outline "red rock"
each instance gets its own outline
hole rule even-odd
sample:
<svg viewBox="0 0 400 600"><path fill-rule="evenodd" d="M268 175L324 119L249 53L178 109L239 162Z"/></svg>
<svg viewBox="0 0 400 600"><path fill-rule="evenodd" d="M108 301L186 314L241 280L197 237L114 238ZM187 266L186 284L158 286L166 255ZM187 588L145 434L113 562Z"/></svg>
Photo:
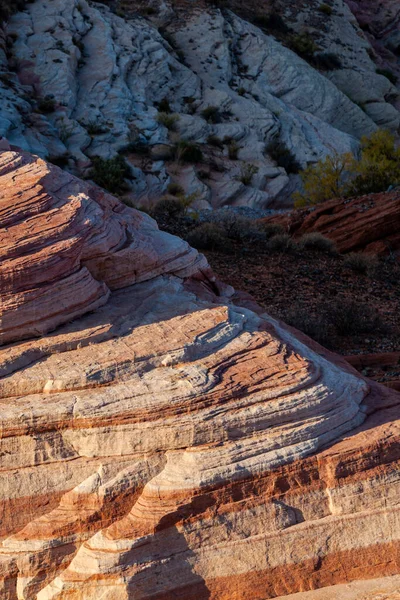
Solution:
<svg viewBox="0 0 400 600"><path fill-rule="evenodd" d="M400 461L400 395L359 375L343 358L337 357L299 333L269 318L250 298L216 282L204 258L179 239L159 231L153 220L123 205L109 195L34 157L7 151L0 155L1 275L0 424L0 597L5 600L126 600L130 598L160 600L259 600L365 579L390 576L400 571L399 465Z"/></svg>
<svg viewBox="0 0 400 600"><path fill-rule="evenodd" d="M263 219L263 223L276 223L282 225L288 232L296 237L312 232L319 232L335 242L340 252L364 251L381 255L398 254L400 250L400 191L395 191L390 193L376 194L346 200L340 199L334 199L308 209L301 209Z"/></svg>

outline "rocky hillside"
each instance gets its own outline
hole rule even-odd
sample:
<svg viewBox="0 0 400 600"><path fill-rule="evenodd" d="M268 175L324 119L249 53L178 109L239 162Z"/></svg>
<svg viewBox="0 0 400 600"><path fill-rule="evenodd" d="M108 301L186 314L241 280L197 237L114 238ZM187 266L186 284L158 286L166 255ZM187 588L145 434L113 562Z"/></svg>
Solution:
<svg viewBox="0 0 400 600"><path fill-rule="evenodd" d="M1 432L0 465L0 593L2 600L77 600L110 599L261 600L364 579L385 578L380 588L391 594L399 564L399 395L357 374L346 362L268 316L250 300L216 281L204 258L180 239L159 231L154 221L98 189L28 154L5 149L0 155L0 281L1 285L0 358ZM364 590L363 598L376 599L376 583L355 585L353 592Z"/></svg>
<svg viewBox="0 0 400 600"><path fill-rule="evenodd" d="M17 146L47 158L74 173L90 177L92 161L96 156L108 160L121 154L129 167L124 170L125 183L117 190L129 204L147 205L163 195L171 182L180 185L197 206L244 205L255 207L287 207L292 192L299 184L299 169L331 152L356 151L359 138L381 126L397 131L400 124L399 89L396 85L398 17L394 2L380 3L378 26L371 7L356 2L308 0L298 2L283 0L267 3L260 13L259 3L232 1L211 2L116 1L105 4L83 0L36 0L10 18L4 29L0 50L0 134ZM122 164L97 161L102 183L113 185L113 170Z"/></svg>

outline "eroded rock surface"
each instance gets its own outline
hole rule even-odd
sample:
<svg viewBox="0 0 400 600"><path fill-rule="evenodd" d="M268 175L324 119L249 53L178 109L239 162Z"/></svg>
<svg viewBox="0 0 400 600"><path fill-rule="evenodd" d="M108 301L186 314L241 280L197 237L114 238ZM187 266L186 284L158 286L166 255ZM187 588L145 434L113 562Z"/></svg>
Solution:
<svg viewBox="0 0 400 600"><path fill-rule="evenodd" d="M262 221L269 223L276 223L282 225L287 231L295 236L300 236L307 233L318 232L333 240L340 252L365 251L375 254L399 256L400 244L400 193L399 190L381 194L375 194L349 199L333 199L318 206L307 209L301 209L266 218Z"/></svg>
<svg viewBox="0 0 400 600"><path fill-rule="evenodd" d="M0 459L0 592L5 600L173 599L259 600L350 581L399 573L399 394L362 378L340 359L268 317L249 300L214 280L204 258L180 240L159 231L151 219L37 158L9 150L1 154L0 186L2 311L0 361L1 442Z"/></svg>
<svg viewBox="0 0 400 600"><path fill-rule="evenodd" d="M321 2L282 2L276 6L289 29L286 37L305 34L315 36L319 54L333 54L340 59L340 68L320 72L288 47L269 30L263 30L233 12L191 2L153 3L154 14L146 19L133 10L117 15L102 4L82 0L37 0L11 18L0 46L0 134L20 147L48 158L75 173L87 174L93 157L111 158L123 149L131 170L129 196L136 205L151 204L165 193L170 182L181 184L186 194L194 194L196 206L244 205L261 208L290 205L290 195L300 182L296 170L331 153L356 150L360 136L373 132L379 126L398 130L400 119L396 104L400 92L385 76L376 73L372 44L343 0L334 0L332 16L325 15L319 9ZM203 148L203 163L187 164L180 159L175 144L187 139ZM298 165L278 166L267 147L273 142L285 143ZM167 109L179 116L171 132L157 114ZM257 171L250 181L244 177L250 163ZM213 106L219 113L203 113ZM250 5L247 18L254 16Z"/></svg>

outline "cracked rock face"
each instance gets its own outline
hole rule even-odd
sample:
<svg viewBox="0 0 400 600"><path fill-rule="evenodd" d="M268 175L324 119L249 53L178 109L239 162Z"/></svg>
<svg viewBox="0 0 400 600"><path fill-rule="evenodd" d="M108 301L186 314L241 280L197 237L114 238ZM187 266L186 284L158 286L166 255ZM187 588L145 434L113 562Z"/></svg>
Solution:
<svg viewBox="0 0 400 600"><path fill-rule="evenodd" d="M7 150L0 155L1 282L0 413L1 420L0 459L0 596L6 600L173 599L262 600L356 580L390 576L398 572L399 534L399 395L359 376L347 363L262 313L252 302L215 280L204 258L182 241L159 231L151 219L36 157Z"/></svg>
<svg viewBox="0 0 400 600"><path fill-rule="evenodd" d="M380 126L398 129L399 113L395 107L398 90L387 78L376 73L376 66L369 55L372 47L343 0L334 0L334 15L324 18L316 6L306 3L301 9L285 5L285 19L295 32L311 29L319 33L319 50L339 54L343 68L322 74L272 36L232 12L192 6L181 13L162 5L153 20L134 15L126 19L113 13L105 5L84 0L37 0L11 19L4 34L7 41L0 51L0 97L1 101L0 134L19 147L65 165L73 173L87 174L93 157L111 158L123 149L131 171L129 201L138 205L150 204L165 193L170 182L181 184L186 194L194 194L196 206L242 205L262 208L287 206L292 191L299 185L299 176L277 165L266 149L273 140L285 143L301 167L330 153L356 150L361 135L370 133ZM203 150L203 162L191 164L182 161L174 149L181 139L200 145ZM170 130L160 118L157 106L166 107L179 117ZM248 162L258 169L250 183L244 184L242 174ZM219 110L212 115L206 112L211 106ZM309 24L310 18L319 15L320 20Z"/></svg>

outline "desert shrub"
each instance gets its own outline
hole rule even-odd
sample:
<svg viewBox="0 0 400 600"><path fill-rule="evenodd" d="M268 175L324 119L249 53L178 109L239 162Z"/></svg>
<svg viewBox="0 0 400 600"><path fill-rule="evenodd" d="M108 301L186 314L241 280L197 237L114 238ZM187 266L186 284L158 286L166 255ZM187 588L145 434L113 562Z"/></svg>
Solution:
<svg viewBox="0 0 400 600"><path fill-rule="evenodd" d="M297 193L293 196L296 206L312 205L337 197L356 196L385 191L392 185L400 184L400 150L397 146L394 134L384 130L378 130L369 136L364 136L361 140L360 152L358 159L349 153L341 155L333 154L313 165L308 166L302 173L304 193Z"/></svg>
<svg viewBox="0 0 400 600"><path fill-rule="evenodd" d="M216 135L212 134L208 136L207 141L208 144L217 148L222 149L223 149L224 145L223 141Z"/></svg>
<svg viewBox="0 0 400 600"><path fill-rule="evenodd" d="M303 58L308 59L312 58L319 49L317 45L309 33L304 33L291 36L289 40L289 44L291 49Z"/></svg>
<svg viewBox="0 0 400 600"><path fill-rule="evenodd" d="M129 168L123 157L119 155L110 159L106 159L99 157L93 157L92 160L93 167L91 173L91 178L100 186L112 193L119 193L125 188L125 179L129 176L130 172Z"/></svg>
<svg viewBox="0 0 400 600"><path fill-rule="evenodd" d="M183 215L185 211L184 205L178 198L172 197L164 197L159 200L153 208L151 212L152 216L157 220L170 219L175 219Z"/></svg>
<svg viewBox="0 0 400 600"><path fill-rule="evenodd" d="M323 52L324 53L319 53L314 56L313 64L318 68L322 70L329 71L337 70L342 68L342 62L339 56L335 53Z"/></svg>
<svg viewBox="0 0 400 600"><path fill-rule="evenodd" d="M395 85L397 84L398 80L398 78L394 72L389 69L378 69L380 68L376 69L376 73L385 76L389 81Z"/></svg>
<svg viewBox="0 0 400 600"><path fill-rule="evenodd" d="M169 101L165 96L160 102L156 103L157 108L160 113L169 114L172 112L171 109Z"/></svg>
<svg viewBox="0 0 400 600"><path fill-rule="evenodd" d="M241 167L241 171L240 174L239 179L243 184L247 186L251 184L252 181L254 176L258 173L259 169L259 167L251 163L243 163Z"/></svg>
<svg viewBox="0 0 400 600"><path fill-rule="evenodd" d="M378 130L370 136L364 136L361 141L361 155L359 160L353 161L351 172L351 179L348 188L348 195L360 195L378 192L386 191L390 185L395 185L400 183L400 148L397 147L395 135L386 130Z"/></svg>
<svg viewBox="0 0 400 600"><path fill-rule="evenodd" d="M30 0L0 0L0 23L7 20L13 13L23 10L25 6Z"/></svg>
<svg viewBox="0 0 400 600"><path fill-rule="evenodd" d="M220 224L224 229L227 237L230 239L241 242L241 241L252 242L263 242L266 238L265 232L263 230L261 225L253 219L248 218L231 211L226 213L221 220Z"/></svg>
<svg viewBox="0 0 400 600"><path fill-rule="evenodd" d="M330 318L338 334L343 336L350 335L354 335L384 330L384 325L381 318L375 309L366 304L357 302L353 300L342 299L330 307Z"/></svg>
<svg viewBox="0 0 400 600"><path fill-rule="evenodd" d="M352 270L357 273L365 275L372 275L375 271L377 267L378 262L376 256L368 254L362 253L351 253L344 257L344 265Z"/></svg>
<svg viewBox="0 0 400 600"><path fill-rule="evenodd" d="M283 226L278 224L270 223L262 224L262 222L260 226L261 226L264 233L267 239L269 239L277 235L285 234L285 231Z"/></svg>
<svg viewBox="0 0 400 600"><path fill-rule="evenodd" d="M176 183L172 182L168 185L167 190L167 191L170 195L175 196L180 196L184 195L184 190L182 186Z"/></svg>
<svg viewBox="0 0 400 600"><path fill-rule="evenodd" d="M296 207L317 204L336 197L342 197L347 195L347 174L353 163L353 156L349 153L341 155L335 153L313 165L309 165L301 174L303 183L304 191L303 193L298 192L293 195Z"/></svg>
<svg viewBox="0 0 400 600"><path fill-rule="evenodd" d="M196 163L201 162L203 158L203 154L201 149L199 145L194 142L189 140L181 139L174 145L173 149L173 153L176 160L185 162L190 163Z"/></svg>
<svg viewBox="0 0 400 600"><path fill-rule="evenodd" d="M69 152L64 152L64 153L56 155L48 155L47 157L47 161L57 166L62 168L68 165L69 160L71 156Z"/></svg>
<svg viewBox="0 0 400 600"><path fill-rule="evenodd" d="M301 170L301 166L294 155L284 142L279 140L273 140L266 146L265 150L277 164L279 166L285 169L288 173L292 173L297 174Z"/></svg>
<svg viewBox="0 0 400 600"><path fill-rule="evenodd" d="M272 12L268 14L259 14L255 16L253 22L258 26L262 28L273 30L278 32L285 33L289 31L288 27L280 14L276 12Z"/></svg>
<svg viewBox="0 0 400 600"><path fill-rule="evenodd" d="M329 4L323 3L318 8L319 11L324 14L328 16L332 15L333 13L333 9Z"/></svg>
<svg viewBox="0 0 400 600"><path fill-rule="evenodd" d="M283 315L283 320L289 325L297 329L322 345L328 346L331 338L329 324L325 314L315 315L311 314L305 307L300 307L292 310Z"/></svg>
<svg viewBox="0 0 400 600"><path fill-rule="evenodd" d="M296 251L297 245L288 233L273 235L267 242L266 247L267 251L274 253L284 253Z"/></svg>
<svg viewBox="0 0 400 600"><path fill-rule="evenodd" d="M173 131L176 130L176 127L179 120L179 115L174 113L172 114L164 112L159 112L157 116L157 122L165 127L169 130Z"/></svg>
<svg viewBox="0 0 400 600"><path fill-rule="evenodd" d="M81 124L87 131L90 136L97 135L107 133L111 130L109 128L95 119L93 119L85 123L81 123Z"/></svg>
<svg viewBox="0 0 400 600"><path fill-rule="evenodd" d="M49 96L46 96L46 97L38 99L37 105L40 112L46 114L51 113L55 111L56 103L53 97Z"/></svg>
<svg viewBox="0 0 400 600"><path fill-rule="evenodd" d="M201 111L201 115L207 122L215 124L221 122L222 118L219 108L215 106L210 105Z"/></svg>
<svg viewBox="0 0 400 600"><path fill-rule="evenodd" d="M226 237L225 229L220 225L211 222L209 223L204 223L198 226L187 235L186 239L191 246L201 250L225 250L229 248L229 243Z"/></svg>
<svg viewBox="0 0 400 600"><path fill-rule="evenodd" d="M321 251L329 253L336 253L336 248L335 243L330 239L318 232L311 232L313 233L304 234L301 238L299 242L300 248L304 249L308 249Z"/></svg>
<svg viewBox="0 0 400 600"><path fill-rule="evenodd" d="M240 147L238 143L234 140L230 140L227 145L228 155L231 161L232 160L237 160L238 158L238 153L240 149Z"/></svg>

